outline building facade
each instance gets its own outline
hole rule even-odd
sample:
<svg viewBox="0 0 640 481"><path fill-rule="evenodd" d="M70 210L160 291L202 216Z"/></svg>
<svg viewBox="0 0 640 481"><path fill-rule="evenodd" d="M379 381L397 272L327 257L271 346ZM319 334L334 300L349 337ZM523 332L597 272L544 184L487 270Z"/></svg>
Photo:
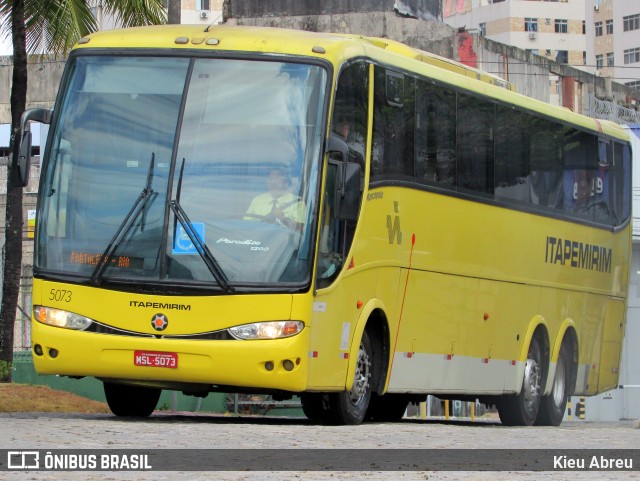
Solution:
<svg viewBox="0 0 640 481"><path fill-rule="evenodd" d="M640 2L625 0L587 0L586 11L586 27L587 61L589 71L598 76L605 77L640 91Z"/></svg>
<svg viewBox="0 0 640 481"><path fill-rule="evenodd" d="M578 67L584 66L586 62L585 11L585 0L443 0L443 21L453 27L478 30L480 34L492 40L519 48L558 62Z"/></svg>

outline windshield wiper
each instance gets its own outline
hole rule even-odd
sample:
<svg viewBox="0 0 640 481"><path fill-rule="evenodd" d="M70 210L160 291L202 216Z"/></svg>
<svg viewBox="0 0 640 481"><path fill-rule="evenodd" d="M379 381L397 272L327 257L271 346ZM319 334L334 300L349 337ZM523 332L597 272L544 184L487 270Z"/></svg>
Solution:
<svg viewBox="0 0 640 481"><path fill-rule="evenodd" d="M186 233L204 262L208 269L221 287L226 293L231 293L235 292L235 288L230 284L228 278L207 246L200 238L192 225L192 223L187 215L180 205L178 200L171 200L169 205L176 218ZM176 233L174 229L174 243Z"/></svg>
<svg viewBox="0 0 640 481"><path fill-rule="evenodd" d="M155 153L152 153L145 186L131 208L126 216L118 227L114 235L99 259L90 277L90 282L95 285L100 285L104 272L111 261L116 250L128 234L141 212L144 214L141 223L141 231L144 227L146 215L145 208L153 194L152 184L155 160Z"/></svg>

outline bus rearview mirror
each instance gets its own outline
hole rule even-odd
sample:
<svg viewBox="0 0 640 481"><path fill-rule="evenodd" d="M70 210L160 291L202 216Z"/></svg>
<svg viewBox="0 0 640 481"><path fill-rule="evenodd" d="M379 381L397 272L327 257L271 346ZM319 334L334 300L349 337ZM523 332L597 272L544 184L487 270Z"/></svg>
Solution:
<svg viewBox="0 0 640 481"><path fill-rule="evenodd" d="M29 128L29 122L34 121L47 124L50 124L52 116L52 111L40 108L26 110L21 117L21 132L19 154L15 166L18 169L14 178L14 187L24 187L28 184L31 160L32 134Z"/></svg>
<svg viewBox="0 0 640 481"><path fill-rule="evenodd" d="M27 130L22 133L22 135L17 163L17 180L16 187L25 187L28 183L31 157L32 137L31 131Z"/></svg>

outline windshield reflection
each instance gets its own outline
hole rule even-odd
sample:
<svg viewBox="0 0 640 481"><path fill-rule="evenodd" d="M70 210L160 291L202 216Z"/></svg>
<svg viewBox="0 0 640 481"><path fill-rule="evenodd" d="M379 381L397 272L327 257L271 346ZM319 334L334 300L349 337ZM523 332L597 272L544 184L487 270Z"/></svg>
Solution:
<svg viewBox="0 0 640 481"><path fill-rule="evenodd" d="M243 286L300 285L309 281L318 169L322 143L323 98L326 86L326 72L317 66L279 62L209 59L109 57L76 57L60 106L44 171L36 262L40 270L88 277L98 272L102 281L145 279L151 282ZM147 183L149 169L153 170L153 196L146 199L140 216L124 221ZM180 109L184 90L187 94L182 119ZM211 270L211 258L223 276Z"/></svg>

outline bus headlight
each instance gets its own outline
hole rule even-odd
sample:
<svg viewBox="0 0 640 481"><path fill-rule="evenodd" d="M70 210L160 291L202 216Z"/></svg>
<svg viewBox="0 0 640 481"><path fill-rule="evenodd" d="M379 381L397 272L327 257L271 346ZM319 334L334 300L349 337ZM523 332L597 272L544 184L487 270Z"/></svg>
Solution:
<svg viewBox="0 0 640 481"><path fill-rule="evenodd" d="M290 337L295 335L302 331L304 323L300 321L272 321L268 322L261 322L237 326L227 329L233 337L237 339L276 339Z"/></svg>
<svg viewBox="0 0 640 481"><path fill-rule="evenodd" d="M74 313L58 309L41 306L34 306L34 318L41 323L53 326L77 330L83 330L89 327L93 321L90 319Z"/></svg>

